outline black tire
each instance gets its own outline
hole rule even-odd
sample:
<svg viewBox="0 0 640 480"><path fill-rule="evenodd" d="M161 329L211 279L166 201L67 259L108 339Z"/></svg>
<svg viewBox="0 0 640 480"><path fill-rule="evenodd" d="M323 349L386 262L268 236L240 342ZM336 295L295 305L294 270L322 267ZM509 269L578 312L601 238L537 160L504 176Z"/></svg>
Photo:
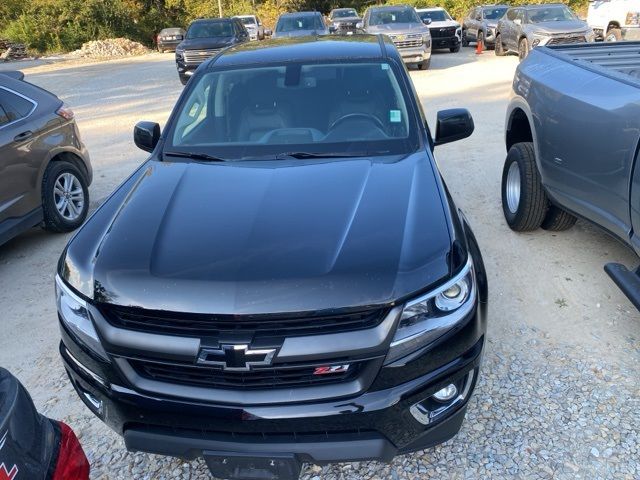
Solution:
<svg viewBox="0 0 640 480"><path fill-rule="evenodd" d="M454 47L450 47L450 52L453 53L458 53L460 50L460 44L458 44L458 45Z"/></svg>
<svg viewBox="0 0 640 480"><path fill-rule="evenodd" d="M466 35L466 30L462 30L461 37L462 46L464 47L468 47L469 46L469 42Z"/></svg>
<svg viewBox="0 0 640 480"><path fill-rule="evenodd" d="M522 61L528 56L529 51L529 47L528 40L525 38L521 38L518 44L518 50L519 60Z"/></svg>
<svg viewBox="0 0 640 480"><path fill-rule="evenodd" d="M190 77L188 76L183 75L179 75L180 82L181 82L183 86L187 84L189 80Z"/></svg>
<svg viewBox="0 0 640 480"><path fill-rule="evenodd" d="M426 60L425 60L422 62L417 64L417 68L420 70L428 70L430 66L430 59Z"/></svg>
<svg viewBox="0 0 640 480"><path fill-rule="evenodd" d="M605 35L604 41L609 42L617 42L622 41L622 33L620 28L610 28Z"/></svg>
<svg viewBox="0 0 640 480"><path fill-rule="evenodd" d="M534 149L532 142L521 142L513 145L508 152L503 170L502 181L502 203L505 219L512 230L520 232L536 230L542 225L548 210L548 199L542 186L540 176L536 165ZM507 189L507 180L513 164L517 164L517 170L514 166L514 179L518 176L520 184L517 205L509 204Z"/></svg>
<svg viewBox="0 0 640 480"><path fill-rule="evenodd" d="M59 233L72 231L78 228L85 221L89 207L89 195L87 183L84 173L75 164L65 161L54 161L49 164L43 177L42 188L42 202L44 218L43 227L46 230ZM82 192L82 207L78 210L78 216L71 219L66 218L58 209L56 205L56 200L60 200L61 196L57 194L56 185L61 176L71 174L77 180Z"/></svg>
<svg viewBox="0 0 640 480"><path fill-rule="evenodd" d="M541 226L543 230L554 231L561 231L569 229L576 223L577 219L575 216L556 206L550 204L546 215Z"/></svg>
<svg viewBox="0 0 640 480"><path fill-rule="evenodd" d="M495 55L498 56L504 56L505 54L504 46L502 42L502 39L500 34L496 34L495 47Z"/></svg>
<svg viewBox="0 0 640 480"><path fill-rule="evenodd" d="M483 31L479 31L477 35L477 44L478 44L482 43L484 49L485 47L484 37L484 33Z"/></svg>

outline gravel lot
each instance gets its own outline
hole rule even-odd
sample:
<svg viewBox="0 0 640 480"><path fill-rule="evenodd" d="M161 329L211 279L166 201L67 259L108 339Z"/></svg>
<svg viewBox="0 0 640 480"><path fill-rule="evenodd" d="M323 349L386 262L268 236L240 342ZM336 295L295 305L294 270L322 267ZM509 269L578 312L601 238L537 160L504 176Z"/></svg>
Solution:
<svg viewBox="0 0 640 480"><path fill-rule="evenodd" d="M373 462L304 469L304 480L451 478L640 478L640 315L607 278L601 267L608 261L618 261L634 267L638 260L632 253L609 237L581 221L570 232L514 234L507 227L501 214L499 185L504 157L503 129L504 115L517 58L496 58L491 51L477 58L469 48L457 54L435 54L430 71L411 73L431 122L439 108L467 106L476 120L476 133L469 139L437 149L438 163L457 203L465 210L481 245L490 277L490 325L482 375L460 435L442 446L398 458L390 465ZM0 364L10 369L26 384L41 412L68 422L79 435L92 464L92 479L191 479L210 478L203 462L184 463L175 459L125 452L121 439L95 419L76 396L68 382L57 353L58 334L53 293L54 264L69 237L50 235L36 229L0 247L0 307L4 334L0 336ZM154 54L136 58L102 63L71 62L48 65L42 62L19 63L29 80L55 92L74 108L82 134L91 153L96 177L91 191L94 205L123 180L146 156L133 146L131 130L136 121L145 119L164 122L181 90L171 55Z"/></svg>

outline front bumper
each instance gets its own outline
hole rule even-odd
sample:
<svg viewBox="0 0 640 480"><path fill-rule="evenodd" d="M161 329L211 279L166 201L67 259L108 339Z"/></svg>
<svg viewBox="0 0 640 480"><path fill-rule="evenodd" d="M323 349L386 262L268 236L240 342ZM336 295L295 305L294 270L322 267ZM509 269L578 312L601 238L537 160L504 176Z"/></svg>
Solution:
<svg viewBox="0 0 640 480"><path fill-rule="evenodd" d="M179 389L173 397L134 390L114 365L96 359L73 340L63 326L60 350L69 377L78 394L89 409L123 437L129 450L192 458L202 456L211 451L263 455L280 453L294 455L301 462L323 463L377 459L388 461L396 455L430 447L448 440L458 432L478 376L484 342L486 305L480 304L460 329L447 335L400 366L384 366L369 389L352 397L284 404L240 405L196 401L181 397ZM461 383L470 382L464 398L439 417L424 425L410 411L411 407L430 398L434 393L450 383Z"/></svg>
<svg viewBox="0 0 640 480"><path fill-rule="evenodd" d="M445 48L454 48L460 45L460 40L456 35L449 37L432 37L432 49Z"/></svg>
<svg viewBox="0 0 640 480"><path fill-rule="evenodd" d="M397 48L404 62L409 64L414 63L420 63L429 60L431 56L431 40L428 40L422 44L422 46L417 47L401 48Z"/></svg>
<svg viewBox="0 0 640 480"><path fill-rule="evenodd" d="M170 50L174 50L175 52L176 47L183 41L181 40L177 40L175 41L158 41L158 48Z"/></svg>

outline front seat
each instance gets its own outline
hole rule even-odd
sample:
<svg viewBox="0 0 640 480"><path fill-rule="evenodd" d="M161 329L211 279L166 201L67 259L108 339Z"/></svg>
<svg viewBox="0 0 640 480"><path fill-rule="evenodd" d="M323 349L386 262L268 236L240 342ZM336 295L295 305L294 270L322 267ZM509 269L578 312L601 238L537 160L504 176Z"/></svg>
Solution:
<svg viewBox="0 0 640 480"><path fill-rule="evenodd" d="M287 106L278 99L277 75L266 74L252 79L247 85L248 103L241 113L237 137L239 141L257 142L267 133L278 128L286 128L291 126L289 110Z"/></svg>

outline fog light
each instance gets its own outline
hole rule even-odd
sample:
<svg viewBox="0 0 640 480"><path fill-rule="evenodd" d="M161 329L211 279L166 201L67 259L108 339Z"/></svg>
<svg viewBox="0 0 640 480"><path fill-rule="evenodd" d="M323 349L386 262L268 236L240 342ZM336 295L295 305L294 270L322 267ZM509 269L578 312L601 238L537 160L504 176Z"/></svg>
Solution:
<svg viewBox="0 0 640 480"><path fill-rule="evenodd" d="M446 402L452 399L456 396L458 392L457 388L454 384L450 384L435 393L433 396L437 401Z"/></svg>

